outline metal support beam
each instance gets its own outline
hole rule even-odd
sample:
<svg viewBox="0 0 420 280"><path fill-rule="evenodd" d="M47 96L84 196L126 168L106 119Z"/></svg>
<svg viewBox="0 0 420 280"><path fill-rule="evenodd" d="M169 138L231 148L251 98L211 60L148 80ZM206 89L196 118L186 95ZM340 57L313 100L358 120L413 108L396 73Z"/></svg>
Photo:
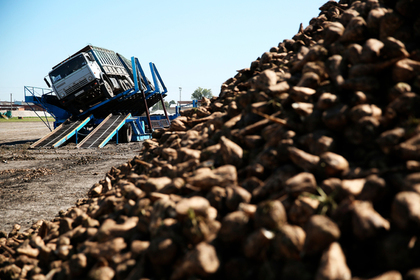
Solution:
<svg viewBox="0 0 420 280"><path fill-rule="evenodd" d="M149 85L139 62L137 58L133 57L130 59L132 60L133 74L134 81L135 87L135 92L137 92L140 90L144 104L145 111L147 118L150 130L152 130L152 125L148 106L146 97L145 92L141 86L141 84L139 88L139 82L142 81L138 79L139 74L139 72L141 76L146 82L147 91L151 91L151 89Z"/></svg>
<svg viewBox="0 0 420 280"><path fill-rule="evenodd" d="M167 93L167 89L157 69L154 63L150 62L150 66L153 77L155 77L155 74L163 88L163 92L161 92L159 93L163 94ZM157 83L156 81L155 87L157 87Z"/></svg>
<svg viewBox="0 0 420 280"><path fill-rule="evenodd" d="M137 84L136 90L138 91L139 89L139 83L141 89L141 81L143 80L146 87L146 92L152 92L152 90L148 82L147 83L147 79L143 70L140 63L137 58L133 57L132 58L133 75L134 77L134 73L136 73L135 80L137 81L134 81L135 85ZM140 74L140 78L138 77L139 75L138 76L137 70Z"/></svg>
<svg viewBox="0 0 420 280"><path fill-rule="evenodd" d="M150 130L151 132L152 130L152 124L151 120L148 106L147 101L145 94L143 90L141 90L143 98L145 109L146 114Z"/></svg>
<svg viewBox="0 0 420 280"><path fill-rule="evenodd" d="M162 95L163 94L159 94L159 97L162 103L163 108L164 112L165 115L168 122L169 124L170 122L167 112L166 107L164 103L164 101Z"/></svg>

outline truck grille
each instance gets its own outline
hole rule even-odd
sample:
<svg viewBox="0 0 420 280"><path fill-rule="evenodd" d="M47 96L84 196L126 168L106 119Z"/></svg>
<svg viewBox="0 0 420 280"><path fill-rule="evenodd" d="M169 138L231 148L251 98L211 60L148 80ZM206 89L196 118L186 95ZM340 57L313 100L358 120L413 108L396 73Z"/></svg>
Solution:
<svg viewBox="0 0 420 280"><path fill-rule="evenodd" d="M88 84L88 83L87 79L84 79L74 85L66 89L63 90L65 91L67 95L72 93L79 89Z"/></svg>

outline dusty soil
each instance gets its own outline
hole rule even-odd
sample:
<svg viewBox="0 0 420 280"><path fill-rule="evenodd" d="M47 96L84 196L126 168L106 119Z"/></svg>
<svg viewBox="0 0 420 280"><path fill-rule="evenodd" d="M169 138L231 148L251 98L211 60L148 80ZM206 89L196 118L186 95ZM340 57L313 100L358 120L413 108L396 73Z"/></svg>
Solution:
<svg viewBox="0 0 420 280"><path fill-rule="evenodd" d="M106 172L110 170L112 166L119 166L140 153L141 142L125 144L110 143L101 149L76 149L73 142L56 149L29 149L29 145L48 133L49 129L41 122L1 122L0 127L0 230L9 232L16 223L21 225L23 230L29 227L35 222L41 219L51 220L58 215L60 210L66 210L75 204L77 200L86 196L88 191L92 185L105 177Z"/></svg>

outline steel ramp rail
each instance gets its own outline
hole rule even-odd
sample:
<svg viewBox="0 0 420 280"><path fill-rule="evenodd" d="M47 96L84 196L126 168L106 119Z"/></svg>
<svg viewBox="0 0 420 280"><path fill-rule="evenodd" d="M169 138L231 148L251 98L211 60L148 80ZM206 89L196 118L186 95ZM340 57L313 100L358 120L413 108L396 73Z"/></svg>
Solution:
<svg viewBox="0 0 420 280"><path fill-rule="evenodd" d="M101 148L107 144L118 131L125 123L127 118L131 117L131 113L124 117L123 115L115 115L109 114L99 125L76 146L78 148L88 148L97 147Z"/></svg>
<svg viewBox="0 0 420 280"><path fill-rule="evenodd" d="M87 118L83 120L72 121L68 119L63 123L57 127L52 131L31 145L30 148L41 147L52 147L56 148L63 144L68 140L74 135L77 137L77 133L80 129L84 127L93 117L92 115ZM77 138L76 139L77 144Z"/></svg>

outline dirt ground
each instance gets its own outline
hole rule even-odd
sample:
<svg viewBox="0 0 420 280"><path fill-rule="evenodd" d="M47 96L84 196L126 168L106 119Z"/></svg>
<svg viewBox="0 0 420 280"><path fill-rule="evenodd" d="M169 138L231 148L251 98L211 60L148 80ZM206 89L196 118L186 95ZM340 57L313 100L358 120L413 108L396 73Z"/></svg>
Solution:
<svg viewBox="0 0 420 280"><path fill-rule="evenodd" d="M103 179L112 166L119 166L139 154L141 147L141 142L117 145L111 142L101 149L76 149L73 142L56 149L29 149L29 145L47 134L50 130L41 122L0 122L0 230L10 232L14 224L20 224L23 230L30 227L33 223L41 219L51 220L58 215L59 211L68 209L76 203L77 199L85 197L93 184Z"/></svg>

